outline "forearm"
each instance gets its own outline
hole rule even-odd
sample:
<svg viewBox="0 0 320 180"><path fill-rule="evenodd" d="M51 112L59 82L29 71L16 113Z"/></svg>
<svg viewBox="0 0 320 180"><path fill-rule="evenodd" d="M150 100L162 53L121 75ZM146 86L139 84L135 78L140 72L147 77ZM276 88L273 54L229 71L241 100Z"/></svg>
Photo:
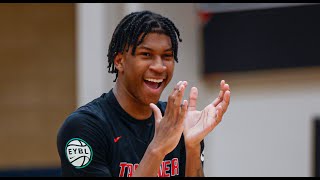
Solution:
<svg viewBox="0 0 320 180"><path fill-rule="evenodd" d="M140 163L139 164L138 168L134 171L133 176L134 177L156 177L160 167L160 165L165 156L160 153L155 149L150 147L148 147Z"/></svg>
<svg viewBox="0 0 320 180"><path fill-rule="evenodd" d="M200 157L200 154L201 148L200 143L197 147L191 148L186 148L186 172L185 176L188 177L204 177L204 174L202 165Z"/></svg>

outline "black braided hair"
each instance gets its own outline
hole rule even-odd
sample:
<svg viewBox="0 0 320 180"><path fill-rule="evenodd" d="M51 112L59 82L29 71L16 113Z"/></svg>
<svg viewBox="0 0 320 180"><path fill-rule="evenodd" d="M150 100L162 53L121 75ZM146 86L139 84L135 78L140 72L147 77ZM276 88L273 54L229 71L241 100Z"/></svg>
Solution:
<svg viewBox="0 0 320 180"><path fill-rule="evenodd" d="M179 31L171 20L159 14L149 11L140 11L138 12L134 12L124 17L117 26L113 34L109 47L107 56L108 58L108 73L117 73L114 81L115 82L118 76L118 71L114 65L114 59L118 52L123 53L125 49L128 52L130 46L132 46L132 55L136 55L135 54L136 47L142 43L146 35L151 32L163 33L169 36L171 40L172 44L172 48L175 61L178 62L177 53L178 55L178 41L182 42ZM142 35L141 39L139 40L140 35Z"/></svg>

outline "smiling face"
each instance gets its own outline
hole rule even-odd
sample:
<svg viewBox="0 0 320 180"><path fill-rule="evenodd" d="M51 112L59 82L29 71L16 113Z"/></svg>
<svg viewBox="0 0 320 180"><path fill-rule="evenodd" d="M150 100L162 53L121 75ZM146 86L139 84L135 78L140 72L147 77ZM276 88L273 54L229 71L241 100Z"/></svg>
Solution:
<svg viewBox="0 0 320 180"><path fill-rule="evenodd" d="M116 58L115 63L116 67L118 70L118 76L117 83L121 84L122 94L127 96L127 101L135 101L135 103L143 104L149 106L150 103L157 103L160 97L163 90L168 84L172 78L175 63L172 48L170 37L164 34L154 33L153 32L146 35L142 43L136 48L135 55L132 55L132 47L130 47L128 52L124 52L121 57Z"/></svg>

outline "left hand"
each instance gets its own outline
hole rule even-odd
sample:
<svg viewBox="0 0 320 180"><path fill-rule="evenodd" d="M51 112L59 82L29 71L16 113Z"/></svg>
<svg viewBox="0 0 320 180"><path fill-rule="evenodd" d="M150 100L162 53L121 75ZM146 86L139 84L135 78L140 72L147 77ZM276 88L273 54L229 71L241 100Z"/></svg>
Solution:
<svg viewBox="0 0 320 180"><path fill-rule="evenodd" d="M184 131L183 131L186 148L192 148L197 147L207 134L213 130L221 121L224 114L227 110L230 100L230 89L228 83L227 85L223 79L220 84L220 91L219 95L213 102L208 105L201 111L196 110L196 104L198 95L198 91L196 87L192 87L190 92L189 101L188 111L186 117L184 121Z"/></svg>

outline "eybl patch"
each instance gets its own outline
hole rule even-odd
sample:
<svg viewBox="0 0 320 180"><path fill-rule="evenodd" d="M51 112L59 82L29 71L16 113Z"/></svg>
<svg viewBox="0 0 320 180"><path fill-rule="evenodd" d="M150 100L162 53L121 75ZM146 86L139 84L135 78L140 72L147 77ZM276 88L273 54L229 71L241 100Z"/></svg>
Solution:
<svg viewBox="0 0 320 180"><path fill-rule="evenodd" d="M77 168L83 168L87 166L88 166L91 161L93 156L93 152L91 147L88 143L83 140L79 138L71 138L67 143L65 147L65 150L66 156L70 163Z"/></svg>

